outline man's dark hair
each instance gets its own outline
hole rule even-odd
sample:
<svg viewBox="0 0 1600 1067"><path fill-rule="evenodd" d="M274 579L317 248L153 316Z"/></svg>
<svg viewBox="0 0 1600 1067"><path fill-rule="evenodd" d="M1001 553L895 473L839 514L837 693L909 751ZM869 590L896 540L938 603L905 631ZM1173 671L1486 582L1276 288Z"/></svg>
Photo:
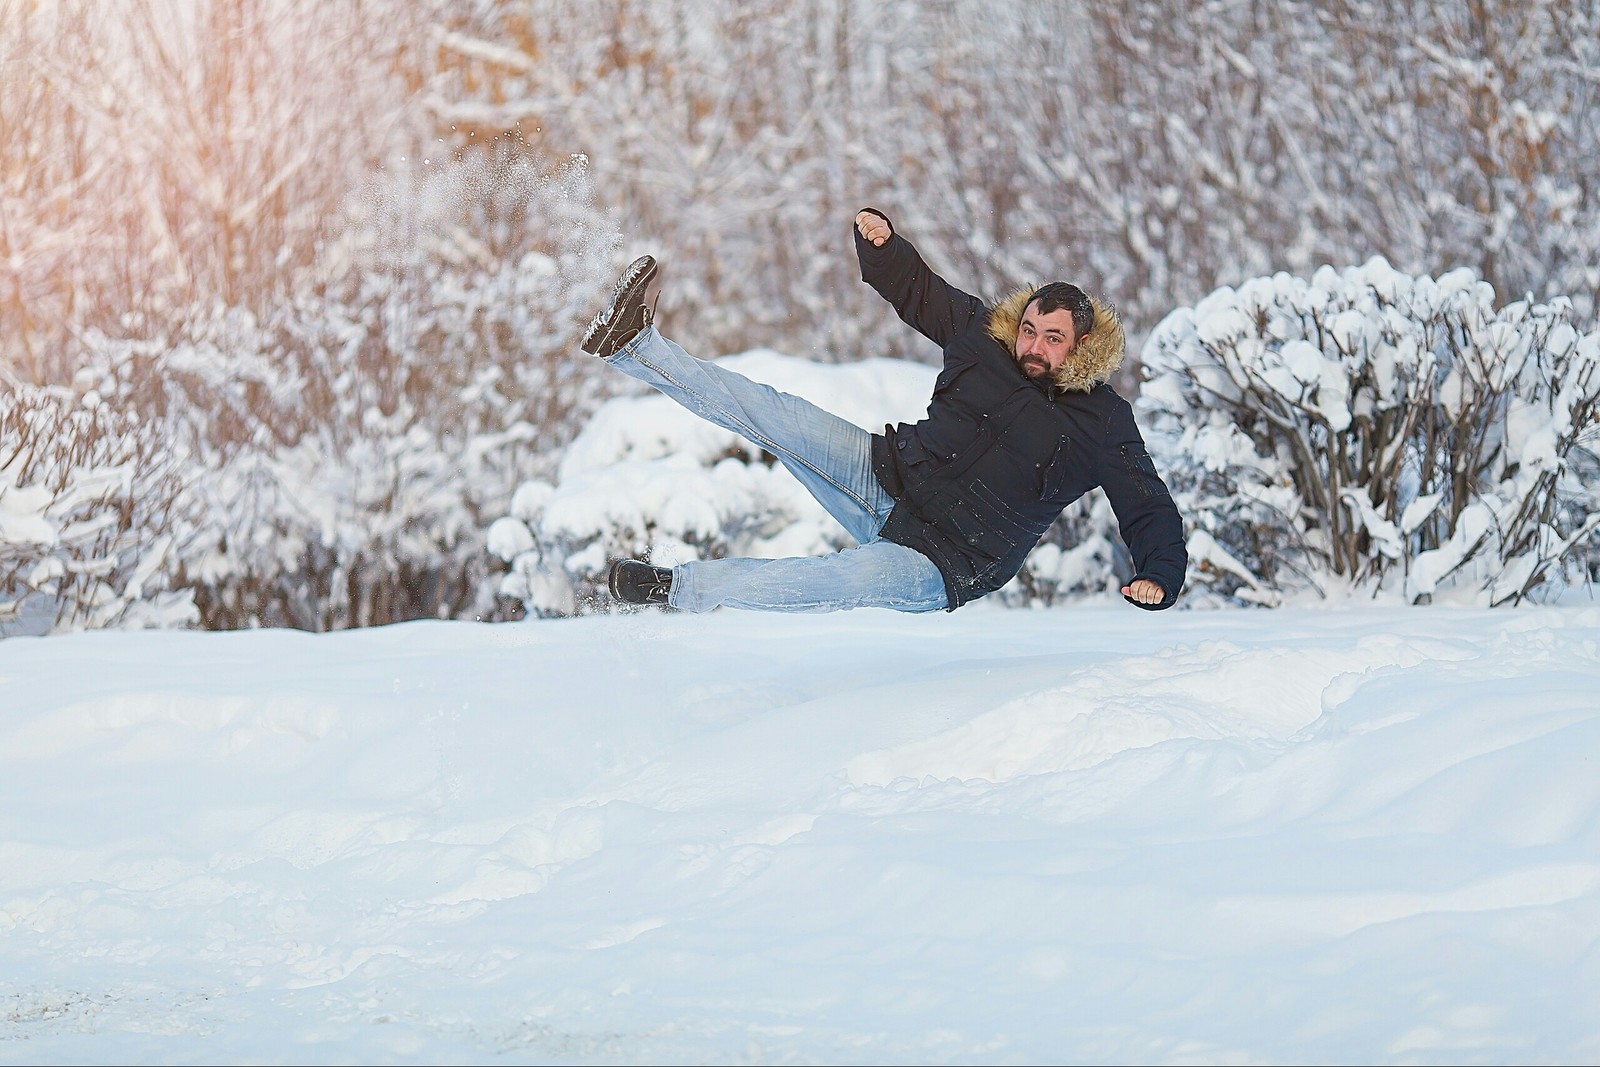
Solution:
<svg viewBox="0 0 1600 1067"><path fill-rule="evenodd" d="M1078 286L1056 280L1037 289L1029 300L1029 304L1038 303L1040 314L1047 315L1055 311L1064 309L1068 310L1072 318L1074 333L1074 344L1085 336L1094 325L1095 313L1092 301Z"/></svg>

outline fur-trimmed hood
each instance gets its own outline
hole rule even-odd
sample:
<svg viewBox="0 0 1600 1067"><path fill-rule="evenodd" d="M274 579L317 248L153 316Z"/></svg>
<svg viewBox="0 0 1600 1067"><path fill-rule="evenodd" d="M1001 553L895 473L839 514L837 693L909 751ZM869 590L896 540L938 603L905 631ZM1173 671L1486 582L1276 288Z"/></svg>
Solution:
<svg viewBox="0 0 1600 1067"><path fill-rule="evenodd" d="M1122 363L1125 352L1125 336L1120 318L1114 308L1091 296L1095 315L1093 325L1077 342L1055 377L1056 386L1065 391L1087 392L1110 379ZM1004 345L1015 359L1015 344L1024 311L1037 290L1035 286L1023 286L997 303L989 312L986 328L989 335Z"/></svg>

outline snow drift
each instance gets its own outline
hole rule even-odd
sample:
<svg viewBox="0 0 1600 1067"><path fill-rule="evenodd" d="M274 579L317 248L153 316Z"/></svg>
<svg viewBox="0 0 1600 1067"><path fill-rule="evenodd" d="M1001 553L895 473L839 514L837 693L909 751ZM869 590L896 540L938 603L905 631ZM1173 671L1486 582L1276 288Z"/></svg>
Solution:
<svg viewBox="0 0 1600 1067"><path fill-rule="evenodd" d="M10 1061L751 1062L1585 1062L1600 1055L1600 609L1141 612L1121 607L1009 612L980 605L950 616L635 615L501 624L419 623L343 633L100 633L0 641L0 1058Z"/></svg>

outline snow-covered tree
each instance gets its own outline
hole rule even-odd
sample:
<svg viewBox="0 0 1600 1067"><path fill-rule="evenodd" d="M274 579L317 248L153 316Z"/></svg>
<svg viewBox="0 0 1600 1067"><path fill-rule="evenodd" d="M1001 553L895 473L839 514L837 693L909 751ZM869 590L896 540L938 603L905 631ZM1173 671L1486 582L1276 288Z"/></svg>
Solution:
<svg viewBox="0 0 1600 1067"><path fill-rule="evenodd" d="M62 0L47 4L0 0L0 130L8 165L0 175L0 300L15 301L19 330L0 330L0 361L24 380L62 382L74 371L75 337L87 328L151 335L214 302L263 311L317 275L324 239L343 228L345 201L375 167L410 143L406 96L395 72L390 34L406 35L407 7L350 0Z"/></svg>

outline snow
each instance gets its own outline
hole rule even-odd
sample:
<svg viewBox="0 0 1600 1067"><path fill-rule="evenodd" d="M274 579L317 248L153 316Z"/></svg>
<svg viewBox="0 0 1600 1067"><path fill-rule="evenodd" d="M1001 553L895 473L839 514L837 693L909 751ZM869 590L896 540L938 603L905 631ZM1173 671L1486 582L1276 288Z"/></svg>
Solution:
<svg viewBox="0 0 1600 1067"><path fill-rule="evenodd" d="M1600 607L1301 609L1148 613L1109 603L1060 609L904 616L872 611L821 617L657 613L499 624L424 622L322 635L286 631L94 633L0 641L0 1057L9 1062L1594 1062L1600 1045Z"/></svg>
<svg viewBox="0 0 1600 1067"><path fill-rule="evenodd" d="M44 486L17 486L6 470L0 468L0 478L6 479L0 486L0 543L27 543L54 544L58 539L58 531L42 514L51 502L51 493Z"/></svg>

